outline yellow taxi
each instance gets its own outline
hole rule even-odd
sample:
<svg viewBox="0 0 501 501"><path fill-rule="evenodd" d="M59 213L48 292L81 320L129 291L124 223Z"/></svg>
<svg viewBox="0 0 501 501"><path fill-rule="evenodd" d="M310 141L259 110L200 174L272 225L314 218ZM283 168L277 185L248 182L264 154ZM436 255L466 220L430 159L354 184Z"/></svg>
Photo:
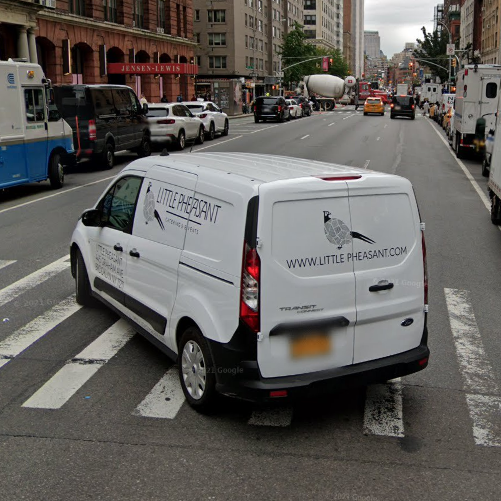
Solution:
<svg viewBox="0 0 501 501"><path fill-rule="evenodd" d="M364 106L364 116L370 114L368 113L373 113L377 114L384 115L384 109L385 111L383 100L379 97L370 97L365 100Z"/></svg>
<svg viewBox="0 0 501 501"><path fill-rule="evenodd" d="M450 124L450 120L453 112L453 108L451 106L445 115L444 115L443 119L442 126L444 130L447 130L448 125Z"/></svg>

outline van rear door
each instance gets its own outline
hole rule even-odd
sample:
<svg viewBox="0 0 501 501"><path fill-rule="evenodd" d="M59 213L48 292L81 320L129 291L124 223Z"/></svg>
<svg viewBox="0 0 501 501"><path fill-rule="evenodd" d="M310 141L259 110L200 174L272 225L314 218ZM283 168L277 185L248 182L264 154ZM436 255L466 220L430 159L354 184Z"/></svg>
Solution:
<svg viewBox="0 0 501 501"><path fill-rule="evenodd" d="M371 239L372 243L354 237L352 259L356 283L356 299L357 319L355 329L354 364L403 352L419 346L423 333L425 316L424 312L423 255L419 214L410 182L401 177L377 175L353 181L348 181L352 231L360 233Z"/></svg>
<svg viewBox="0 0 501 501"><path fill-rule="evenodd" d="M355 300L355 284L353 264L347 257L354 251L349 233L350 215L347 184L343 180L327 181L311 177L262 184L259 189L258 252L261 261L260 288L261 338L258 344L258 364L262 376L267 378L300 374L350 365L353 358L354 324L356 319Z"/></svg>

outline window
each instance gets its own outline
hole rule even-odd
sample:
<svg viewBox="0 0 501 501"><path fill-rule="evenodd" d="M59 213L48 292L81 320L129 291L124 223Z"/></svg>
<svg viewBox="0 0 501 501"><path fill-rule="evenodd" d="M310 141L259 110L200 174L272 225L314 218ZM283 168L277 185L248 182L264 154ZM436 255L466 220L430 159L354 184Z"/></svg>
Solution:
<svg viewBox="0 0 501 501"><path fill-rule="evenodd" d="M117 89L113 91L114 97L114 101L117 115L122 117L131 116L131 100L129 96L129 89Z"/></svg>
<svg viewBox="0 0 501 501"><path fill-rule="evenodd" d="M166 26L165 19L165 1L163 0L158 0L158 27L164 29L164 31Z"/></svg>
<svg viewBox="0 0 501 501"><path fill-rule="evenodd" d="M115 116L115 108L113 100L112 92L110 89L102 88L95 88L91 90L92 97L94 104L94 106L96 113L99 117L104 116Z"/></svg>
<svg viewBox="0 0 501 501"><path fill-rule="evenodd" d="M214 69L223 69L227 68L227 57L225 56L209 56L209 68Z"/></svg>
<svg viewBox="0 0 501 501"><path fill-rule="evenodd" d="M247 48L249 47L248 42L248 37L249 36L245 35L245 47Z"/></svg>
<svg viewBox="0 0 501 501"><path fill-rule="evenodd" d="M111 189L106 194L102 200L100 206L102 213L102 221L105 226L127 233L131 233L136 203L142 182L142 178L131 176L120 178Z"/></svg>
<svg viewBox="0 0 501 501"><path fill-rule="evenodd" d="M208 13L208 22L213 23L222 23L226 22L225 19L225 10L208 10L207 15Z"/></svg>
<svg viewBox="0 0 501 501"><path fill-rule="evenodd" d="M134 0L133 4L134 8L133 15L133 26L137 27L138 28L143 28L144 22L144 9L143 0Z"/></svg>
<svg viewBox="0 0 501 501"><path fill-rule="evenodd" d="M201 56L196 56L196 62L197 66L201 66Z"/></svg>
<svg viewBox="0 0 501 501"><path fill-rule="evenodd" d="M316 24L316 15L305 15L304 18L304 24L307 25L312 25Z"/></svg>
<svg viewBox="0 0 501 501"><path fill-rule="evenodd" d="M195 11L194 20L195 21L200 21L200 10L196 9Z"/></svg>
<svg viewBox="0 0 501 501"><path fill-rule="evenodd" d="M262 20L258 20L258 31L261 32L263 31L263 22Z"/></svg>
<svg viewBox="0 0 501 501"><path fill-rule="evenodd" d="M487 83L486 88L486 97L490 99L496 98L497 94L497 84L493 82L489 82L491 83Z"/></svg>
<svg viewBox="0 0 501 501"><path fill-rule="evenodd" d="M69 0L69 12L80 16L85 16L85 0Z"/></svg>
<svg viewBox="0 0 501 501"><path fill-rule="evenodd" d="M42 89L27 89L24 91L26 112L26 117L28 122L43 122L45 119L45 110L43 93Z"/></svg>
<svg viewBox="0 0 501 501"><path fill-rule="evenodd" d="M248 24L248 16L249 15L245 14L245 26L249 25Z"/></svg>
<svg viewBox="0 0 501 501"><path fill-rule="evenodd" d="M210 46L225 46L226 44L226 35L223 33L211 33L208 35L209 45Z"/></svg>
<svg viewBox="0 0 501 501"><path fill-rule="evenodd" d="M117 0L103 0L104 14L105 21L107 21L116 23L117 21Z"/></svg>

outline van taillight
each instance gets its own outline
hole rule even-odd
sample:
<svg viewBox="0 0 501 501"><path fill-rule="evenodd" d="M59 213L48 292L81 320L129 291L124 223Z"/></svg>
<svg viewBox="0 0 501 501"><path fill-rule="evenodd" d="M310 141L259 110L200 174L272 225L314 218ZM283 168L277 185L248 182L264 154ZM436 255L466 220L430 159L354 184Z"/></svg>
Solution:
<svg viewBox="0 0 501 501"><path fill-rule="evenodd" d="M163 120L160 120L156 123L159 124L166 125L170 125L175 123L175 119L167 119Z"/></svg>
<svg viewBox="0 0 501 501"><path fill-rule="evenodd" d="M423 280L424 284L424 300L425 308L427 308L428 302L428 285L427 264L426 248L424 232L422 230L422 244L423 264L424 276Z"/></svg>
<svg viewBox="0 0 501 501"><path fill-rule="evenodd" d="M95 120L89 120L88 125L89 140L91 141L95 141L97 138L97 132L96 127Z"/></svg>
<svg viewBox="0 0 501 501"><path fill-rule="evenodd" d="M257 106L254 106L254 112L257 112Z"/></svg>
<svg viewBox="0 0 501 501"><path fill-rule="evenodd" d="M278 108L278 112L281 112L282 107L279 105Z"/></svg>
<svg viewBox="0 0 501 501"><path fill-rule="evenodd" d="M468 76L468 69L465 69L465 71L464 76Z"/></svg>
<svg viewBox="0 0 501 501"><path fill-rule="evenodd" d="M244 243L243 259L242 268L241 290L240 313L240 317L251 329L255 333L259 332L260 328L259 301L260 264L260 259L256 249L251 249L245 241Z"/></svg>
<svg viewBox="0 0 501 501"><path fill-rule="evenodd" d="M415 106L413 105L411 105L411 109L414 110L415 108Z"/></svg>

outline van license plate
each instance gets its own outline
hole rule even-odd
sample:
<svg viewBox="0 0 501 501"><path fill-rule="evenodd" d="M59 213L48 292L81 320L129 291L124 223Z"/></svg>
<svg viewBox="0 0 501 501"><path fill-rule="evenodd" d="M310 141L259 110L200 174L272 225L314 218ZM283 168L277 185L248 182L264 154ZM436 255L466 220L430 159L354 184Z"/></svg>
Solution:
<svg viewBox="0 0 501 501"><path fill-rule="evenodd" d="M291 354L293 358L307 357L325 354L331 352L331 339L327 334L321 333L311 333L306 335L295 338L291 340Z"/></svg>

